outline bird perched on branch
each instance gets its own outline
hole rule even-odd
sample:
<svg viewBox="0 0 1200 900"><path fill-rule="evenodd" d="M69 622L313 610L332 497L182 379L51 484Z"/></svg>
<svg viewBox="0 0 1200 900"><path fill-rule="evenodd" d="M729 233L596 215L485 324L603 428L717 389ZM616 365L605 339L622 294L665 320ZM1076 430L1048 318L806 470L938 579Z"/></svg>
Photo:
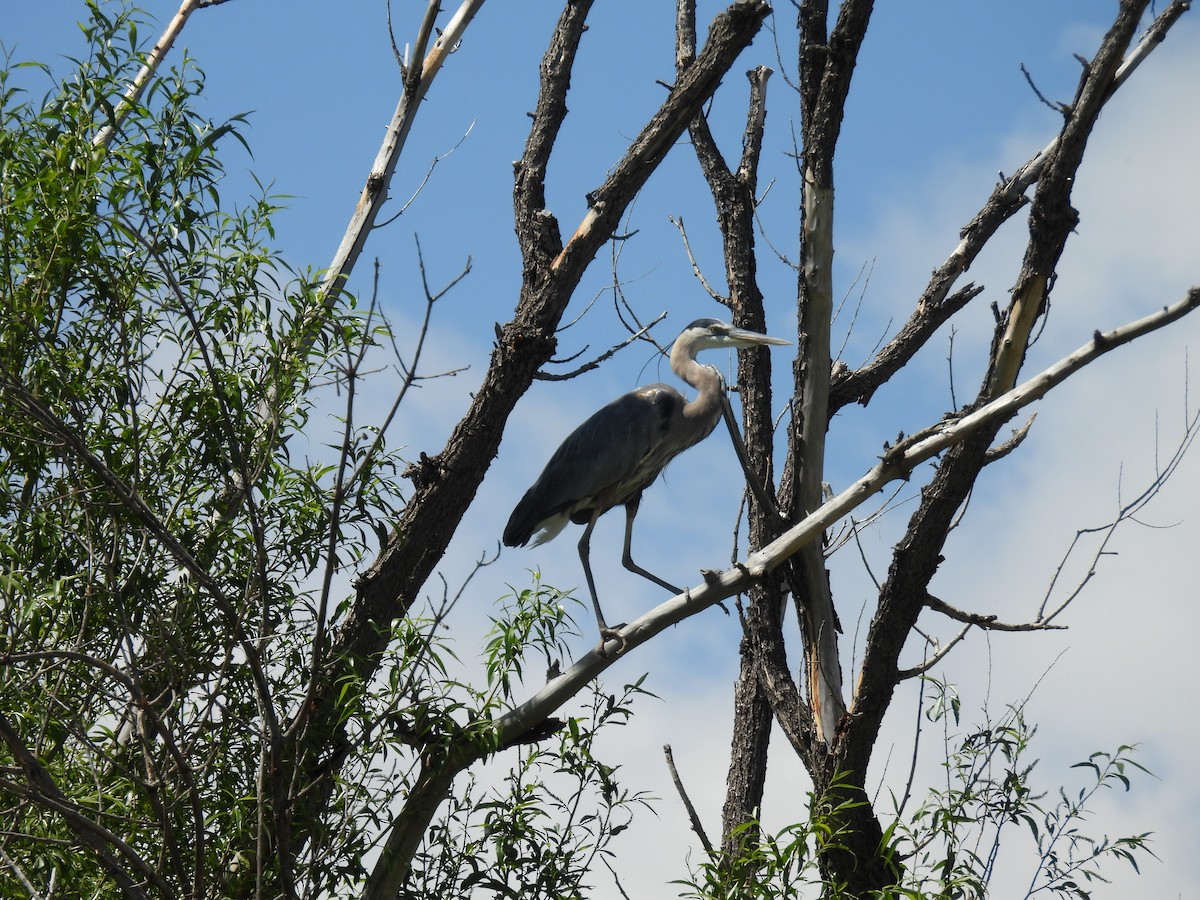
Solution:
<svg viewBox="0 0 1200 900"><path fill-rule="evenodd" d="M623 566L678 595L682 590L635 564L630 551L633 523L643 493L673 458L710 435L721 417L724 385L718 369L695 361L697 353L709 349L788 344L785 340L738 328L708 317L690 323L674 342L670 355L671 370L699 393L690 403L676 388L659 382L627 393L595 413L566 438L513 511L502 536L507 546L538 545L555 538L569 521L586 525L578 548L600 631L600 653L610 638L624 644L619 632L606 625L597 596L589 560L590 536L598 518L613 507L624 504L626 512Z"/></svg>

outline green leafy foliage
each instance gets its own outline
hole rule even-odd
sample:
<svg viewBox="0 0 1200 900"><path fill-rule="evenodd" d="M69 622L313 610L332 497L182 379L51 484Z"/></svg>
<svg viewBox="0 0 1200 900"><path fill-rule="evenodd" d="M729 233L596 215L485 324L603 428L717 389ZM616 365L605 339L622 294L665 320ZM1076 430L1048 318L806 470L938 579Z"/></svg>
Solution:
<svg viewBox="0 0 1200 900"><path fill-rule="evenodd" d="M326 616L318 578L366 555L371 523L395 514L394 459L381 445L349 478L338 467L293 459L289 441L298 442L323 392L346 387L344 358L373 343L376 330L349 300L325 306L270 248L275 201L265 194L238 208L223 202L221 155L242 121L210 122L196 110L204 75L188 61L154 80L108 150L92 144L143 61L135 15L94 4L84 30L92 53L58 82L46 66L10 66L0 73L0 381L0 704L5 740L0 746L0 801L8 818L5 849L29 885L66 884L77 896L111 896L114 869L130 870L162 895L222 896L283 877L267 848L282 813L262 787L286 722L303 702L314 658L313 630ZM112 865L78 849L89 835L116 855ZM359 429L346 442L362 458L375 435Z"/></svg>
<svg viewBox="0 0 1200 900"><path fill-rule="evenodd" d="M489 765L472 773L453 793L416 855L408 897L572 898L586 896L587 878L599 857L610 855L609 843L627 827L636 808L649 805L647 796L621 786L618 767L605 763L596 753L603 730L627 723L636 697L647 694L642 677L615 694L606 693L599 681L590 683L577 713L559 723L552 737L505 750ZM489 728L493 716L511 703L516 688L524 686L531 657L541 663L536 674L552 673L569 652L563 639L575 633L565 602L578 602L536 580L533 587L502 599L484 650L484 687L445 681L449 693L467 697L462 704L437 703L437 709L456 709L462 724L438 724L451 743L472 742L489 755L500 751Z"/></svg>
<svg viewBox="0 0 1200 900"><path fill-rule="evenodd" d="M1129 788L1129 771L1148 771L1130 757L1135 748L1122 745L1114 755L1099 751L1075 766L1091 773L1092 781L1071 797L1064 788L1057 788L1057 797L1038 785L1034 774L1039 761L1029 757L1036 728L1026 721L1021 704L1010 706L998 722L986 717L982 726L963 734L958 733L960 706L950 686L930 678L935 694L927 715L930 722L945 726L945 785L933 789L911 816L897 819L889 833L892 854L904 860L909 881L902 896L984 897L1000 867L1002 840L1008 872L1012 872L1014 854L1021 853L1021 832L1031 836L1036 859L1026 896L1090 897L1089 885L1107 883L1101 867L1110 860L1122 860L1137 869L1140 854L1151 854L1148 833L1117 838L1097 837L1084 830L1090 807L1100 790L1118 785Z"/></svg>
<svg viewBox="0 0 1200 900"><path fill-rule="evenodd" d="M929 679L934 691L926 713L930 723L946 725L945 785L932 788L917 809L906 815L900 808L886 832L882 854L903 866L903 882L871 896L881 900L938 898L969 900L988 897L1001 859L1002 835L1009 874L1015 864L1033 868L1025 896L1090 897L1091 887L1108 883L1101 867L1110 860L1124 861L1137 870L1141 854L1151 854L1147 833L1118 838L1094 837L1085 829L1090 807L1100 790L1118 786L1129 790L1131 771L1148 771L1131 757L1134 747L1122 746L1113 754L1098 752L1075 766L1091 774L1091 782L1072 795L1058 787L1056 802L1036 786L1033 776L1038 761L1028 758L1036 729L1027 723L1019 706L1010 707L1002 718L964 734L956 734L962 705L950 684ZM847 846L843 812L864 802L840 775L825 796L809 795L809 819L771 833L755 821L742 826L743 852L730 859L718 853L695 868L682 896L696 900L795 900L818 897L833 900L847 896L842 886L827 879L820 864L822 852ZM1032 837L1033 854L1022 849L1022 833Z"/></svg>
<svg viewBox="0 0 1200 900"><path fill-rule="evenodd" d="M689 880L677 882L687 889L681 896L693 900L798 900L805 897L841 897L838 887L827 882L821 871L820 855L830 850L845 848L845 813L865 803L842 774L833 779L829 791L822 795L809 793L809 819L771 833L758 822L745 823L739 829L741 852L731 857L718 853L698 866Z"/></svg>
<svg viewBox="0 0 1200 900"><path fill-rule="evenodd" d="M94 4L85 31L93 54L57 83L45 66L0 72L0 397L0 806L7 816L0 893L43 892L62 884L79 896L117 896L132 885L159 897L356 896L366 875L363 863L430 761L499 756L495 718L511 705L534 657L547 668L567 654L561 638L573 632L561 593L537 585L502 604L483 654L482 678L469 677L442 635L442 616L413 613L392 623L379 676L366 683L349 674L335 685L333 701L344 737L319 749L339 758L331 774L288 752L302 743L330 635L349 613L347 575L371 555L398 517L401 462L376 426L354 422L354 401L369 354L390 335L373 307L363 312L347 294L332 302L311 289L317 278L292 273L271 246L275 201L265 193L245 206L231 207L221 195L225 153L242 120L212 123L197 111L204 75L189 61L155 79L106 147L95 142L143 60L135 15ZM504 750L486 794L469 778L440 828L427 836L418 878L464 894L488 890L569 896L640 801L595 754L596 733L625 719L641 684L608 698L595 686L591 706L536 745ZM314 413L342 409L329 446L314 445ZM41 101L30 98L28 76L51 82ZM297 810L304 810L304 836L296 837ZM477 846L493 864L479 871Z"/></svg>

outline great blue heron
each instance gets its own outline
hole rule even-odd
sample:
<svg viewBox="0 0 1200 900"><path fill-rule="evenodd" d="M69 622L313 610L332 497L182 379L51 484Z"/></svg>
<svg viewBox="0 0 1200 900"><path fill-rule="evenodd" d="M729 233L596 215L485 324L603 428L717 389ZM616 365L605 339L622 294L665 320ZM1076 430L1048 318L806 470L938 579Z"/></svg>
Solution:
<svg viewBox="0 0 1200 900"><path fill-rule="evenodd" d="M595 413L565 439L512 512L502 537L507 546L540 545L558 536L568 521L586 525L578 548L600 631L600 652L608 639L621 640L619 632L607 626L599 604L589 561L590 537L598 517L621 503L627 509L622 565L677 595L681 590L634 563L630 549L633 523L643 492L675 456L709 436L722 416L723 382L716 368L696 362L696 355L706 349L788 344L785 340L734 327L709 317L691 322L673 343L669 363L674 373L699 392L695 400L688 402L676 388L660 383L641 387L624 395Z"/></svg>

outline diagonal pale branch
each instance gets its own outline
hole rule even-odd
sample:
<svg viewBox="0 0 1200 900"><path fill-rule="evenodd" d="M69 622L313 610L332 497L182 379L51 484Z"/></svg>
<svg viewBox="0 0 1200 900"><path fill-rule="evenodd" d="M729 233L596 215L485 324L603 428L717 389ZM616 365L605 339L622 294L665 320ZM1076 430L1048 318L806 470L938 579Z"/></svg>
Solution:
<svg viewBox="0 0 1200 900"><path fill-rule="evenodd" d="M196 9L215 4L204 0L183 0L182 4L157 41L117 107L112 122L100 129L93 139L93 146L107 149L129 114L139 100L191 15Z"/></svg>
<svg viewBox="0 0 1200 900"><path fill-rule="evenodd" d="M322 299L327 306L343 289L364 246L368 236L388 196L388 188L407 138L423 99L446 58L460 41L467 27L485 0L465 0L441 32L419 66L416 61L405 74L404 89L344 236L325 275L321 290ZM432 32L436 14L441 6L440 0L430 0L418 37L415 55L420 55Z"/></svg>
<svg viewBox="0 0 1200 900"><path fill-rule="evenodd" d="M892 481L907 478L916 466L959 443L986 426L1009 419L1021 409L1045 396L1055 387L1109 351L1175 322L1200 307L1200 287L1195 287L1180 301L1148 316L1104 333L1096 332L1090 341L1048 368L970 414L934 426L889 450L878 464L849 487L817 509L770 544L700 586L688 590L653 609L621 629L627 653L669 627L723 600L749 589L753 583L789 560L796 552ZM500 743L512 740L542 720L615 661L615 655L603 656L594 649L522 704L499 719Z"/></svg>
<svg viewBox="0 0 1200 900"><path fill-rule="evenodd" d="M832 524L892 480L907 477L916 466L961 441L984 425L1004 421L1026 406L1042 397L1067 378L1109 351L1178 320L1200 306L1200 288L1192 288L1184 299L1153 314L1105 333L1096 332L1090 341L1062 360L969 414L934 427L892 448L875 468L770 545L749 558L746 564L749 574L756 575L772 570L812 537L811 530L817 523Z"/></svg>

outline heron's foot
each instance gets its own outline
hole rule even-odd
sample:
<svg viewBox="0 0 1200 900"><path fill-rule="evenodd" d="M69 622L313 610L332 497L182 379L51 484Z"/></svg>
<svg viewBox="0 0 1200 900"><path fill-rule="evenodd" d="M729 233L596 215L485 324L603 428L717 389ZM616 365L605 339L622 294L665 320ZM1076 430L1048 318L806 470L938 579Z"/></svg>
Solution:
<svg viewBox="0 0 1200 900"><path fill-rule="evenodd" d="M705 583L711 585L719 581L721 574L722 574L720 570L710 569L701 569L700 572Z"/></svg>
<svg viewBox="0 0 1200 900"><path fill-rule="evenodd" d="M600 639L596 650L599 655L604 656L610 655L605 647L610 640L616 642L617 646L613 655L619 655L625 650L626 644L625 638L619 630L624 625L613 628L605 626L600 628Z"/></svg>

